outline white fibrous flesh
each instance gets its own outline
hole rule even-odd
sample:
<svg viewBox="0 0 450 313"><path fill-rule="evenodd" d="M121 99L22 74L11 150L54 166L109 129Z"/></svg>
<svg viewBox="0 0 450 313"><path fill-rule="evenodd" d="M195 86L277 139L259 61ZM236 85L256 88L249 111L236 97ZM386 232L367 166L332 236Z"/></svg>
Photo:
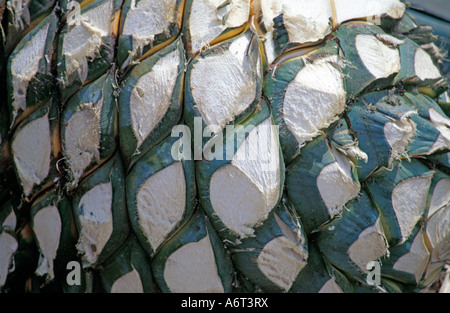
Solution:
<svg viewBox="0 0 450 313"><path fill-rule="evenodd" d="M131 0L130 9L127 13L122 32L122 36L131 36L133 40L133 54L134 54L145 46L152 43L155 36L162 33L168 29L172 23L175 23L176 11L176 1L158 0L143 0L136 2L138 0Z"/></svg>
<svg viewBox="0 0 450 313"><path fill-rule="evenodd" d="M45 115L30 122L20 129L16 133L11 146L14 157L14 161L23 189L24 193L26 196L30 195L32 190L35 185L39 185L48 175L50 170L51 154L51 138L48 114ZM33 150L33 154L29 152Z"/></svg>
<svg viewBox="0 0 450 313"><path fill-rule="evenodd" d="M426 233L432 248L432 257L434 261L442 261L450 259L450 183L450 179L444 178L438 181L434 188L430 202L427 225L426 226Z"/></svg>
<svg viewBox="0 0 450 313"><path fill-rule="evenodd" d="M46 43L49 25L46 26L42 27L16 55L11 63L11 72L13 79L12 83L14 92L12 106L14 111L13 113L14 119L17 115L19 109L26 111L26 98L27 90L29 83L39 69L39 62L44 56L45 47Z"/></svg>
<svg viewBox="0 0 450 313"><path fill-rule="evenodd" d="M139 78L131 93L130 100L131 125L134 135L137 140L137 149L144 142L147 137L158 124L165 115L171 104L173 91L176 85L177 77L180 74L178 69L180 61L180 57L178 49L177 49L158 60L149 72Z"/></svg>
<svg viewBox="0 0 450 313"><path fill-rule="evenodd" d="M185 211L186 193L186 186L183 167L181 162L176 162L171 165L159 171L146 180L140 188L137 194L137 208L139 219L140 229L145 235L154 251L164 242L168 235L178 224L181 220Z"/></svg>
<svg viewBox="0 0 450 313"><path fill-rule="evenodd" d="M278 201L280 189L280 168L279 149L276 129L268 118L253 129L245 140L238 148L230 164L223 166L213 173L210 184L210 197L213 209L217 215L228 228L243 238L252 235L254 231L254 227L266 219L271 210Z"/></svg>
<svg viewBox="0 0 450 313"><path fill-rule="evenodd" d="M309 42L315 42L322 39L331 32L332 25L329 23L332 16L332 9L329 0L311 1L304 0L296 1L291 1L287 0L281 1L271 0L273 1L260 1L262 17L265 29L271 33L273 30L274 23L273 19L281 15L283 16L283 24L288 34L289 42L301 44Z"/></svg>
<svg viewBox="0 0 450 313"><path fill-rule="evenodd" d="M0 247L3 247L0 250L0 286L4 286L9 271L13 256L16 251L18 247L18 243L16 239L10 234L3 231L0 235Z"/></svg>
<svg viewBox="0 0 450 313"><path fill-rule="evenodd" d="M439 262L444 262L449 260L450 256L450 252L449 248L450 244L450 206L448 206L444 209L442 209L433 216L430 220L427 225L427 235L433 245L433 249L431 255L433 260Z"/></svg>
<svg viewBox="0 0 450 313"><path fill-rule="evenodd" d="M366 266L369 262L378 260L378 259L387 254L387 243L380 226L379 218L374 225L367 228L360 233L357 240L351 244L348 250L348 254L353 263L355 263L362 272L367 272Z"/></svg>
<svg viewBox="0 0 450 313"><path fill-rule="evenodd" d="M431 108L429 111L430 120L440 133L436 141L430 149L430 153L437 150L446 149L450 149L450 119L437 112L437 111Z"/></svg>
<svg viewBox="0 0 450 313"><path fill-rule="evenodd" d="M330 278L322 287L318 292L319 293L343 293L343 292L340 286L339 286L334 278Z"/></svg>
<svg viewBox="0 0 450 313"><path fill-rule="evenodd" d="M423 236L422 232L418 232L420 233L416 236L411 245L410 250L408 253L400 257L395 263L393 267L396 270L407 272L413 274L415 278L416 282L419 282L427 266L429 259L430 254L426 247Z"/></svg>
<svg viewBox="0 0 450 313"><path fill-rule="evenodd" d="M113 231L112 204L112 196L113 192L111 183L104 183L95 186L83 195L78 206L78 210L82 212L79 218L81 228L79 240L77 244L77 250L82 254L83 264L84 267L88 267L95 264L104 247L108 241Z"/></svg>
<svg viewBox="0 0 450 313"><path fill-rule="evenodd" d="M380 21L377 19L384 15L388 16L394 19L400 19L403 15L405 11L405 4L398 0L362 0L356 1L350 0L333 0L337 17L337 23L340 24L346 21L355 19L376 17L372 21L376 24Z"/></svg>
<svg viewBox="0 0 450 313"><path fill-rule="evenodd" d="M191 39L192 50L194 53L209 45L209 43L217 37L224 31L230 28L235 28L243 25L248 21L250 10L250 0L239 0L229 1L231 3L219 9L219 7L225 2L222 0L193 0L189 22L189 28Z"/></svg>
<svg viewBox="0 0 450 313"><path fill-rule="evenodd" d="M16 251L18 247L18 243L16 239L10 234L4 231L6 230L14 232L16 227L17 222L17 218L13 211L6 217L1 226L3 230L0 234L0 287L4 285L12 262L13 262L13 256Z"/></svg>
<svg viewBox="0 0 450 313"><path fill-rule="evenodd" d="M436 212L440 209L450 204L450 179L444 178L438 181L434 188L430 202L428 214L427 214L429 218Z"/></svg>
<svg viewBox="0 0 450 313"><path fill-rule="evenodd" d="M395 47L391 47L373 35L358 34L355 38L355 45L362 62L368 71L377 79L386 78L395 73L399 72L401 67L400 62L400 55L398 49Z"/></svg>
<svg viewBox="0 0 450 313"><path fill-rule="evenodd" d="M17 218L13 210L11 210L11 212L6 218L1 225L3 229L10 229L8 230L14 231L16 227L17 223Z"/></svg>
<svg viewBox="0 0 450 313"><path fill-rule="evenodd" d="M102 44L102 38L110 34L112 8L113 2L109 0L87 11L83 12L79 15L79 19L70 22L68 31L64 38L62 53L65 58L65 74L66 80L73 72L77 71L82 82L87 79L88 71L88 63L91 59L95 59L99 54Z"/></svg>
<svg viewBox="0 0 450 313"><path fill-rule="evenodd" d="M111 288L111 293L144 293L141 279L139 274L133 266L133 270L119 277L113 284Z"/></svg>
<svg viewBox="0 0 450 313"><path fill-rule="evenodd" d="M321 196L328 210L330 217L331 218L340 213L341 213L346 203L358 195L360 191L360 186L359 182L355 181L352 176L352 165L350 160L344 155L339 152L333 147L331 147L334 158L335 157L336 161L323 167L318 176L316 182Z"/></svg>
<svg viewBox="0 0 450 313"><path fill-rule="evenodd" d="M308 255L306 251L301 244L301 241L298 234L292 230L275 214L276 221L285 235L277 237L268 242L263 248L256 261L258 265L258 267L265 276L275 284L288 291L292 285L301 269L305 266Z"/></svg>
<svg viewBox="0 0 450 313"><path fill-rule="evenodd" d="M412 114L415 114L415 112L411 111L404 114L400 119L396 120L389 121L385 123L383 131L384 131L385 138L391 148L390 156L389 161L389 167L393 161L402 157L407 156L408 146L414 137L416 132L416 124L408 117Z"/></svg>
<svg viewBox="0 0 450 313"><path fill-rule="evenodd" d="M408 178L402 181L395 186L392 192L391 200L396 219L399 226L403 242L408 238L412 230L423 214L426 208L427 196L431 181L431 176L424 176L422 177L416 177Z"/></svg>
<svg viewBox="0 0 450 313"><path fill-rule="evenodd" d="M65 132L64 152L67 158L70 168L73 180L76 183L82 176L86 168L94 162L98 164L100 161L100 153L99 149L100 141L100 124L102 105L101 106L102 100L94 106L92 103L81 104L79 111L75 112L69 120L66 127Z"/></svg>
<svg viewBox="0 0 450 313"><path fill-rule="evenodd" d="M421 80L432 79L440 78L441 76L440 71L433 62L430 55L421 48L417 48L415 53L414 60L414 69L416 76L420 78Z"/></svg>
<svg viewBox="0 0 450 313"><path fill-rule="evenodd" d="M219 276L213 249L208 235L203 238L196 242L191 242L182 246L169 256L166 262L164 273L165 281L172 293L223 293L224 291L222 282Z"/></svg>
<svg viewBox="0 0 450 313"><path fill-rule="evenodd" d="M336 68L337 59L332 57L313 62L312 64L307 63L297 74L293 80L287 85L283 106L283 117L287 127L297 140L300 146L304 144L320 134L322 129L329 127L333 122L337 120L345 108L345 92L342 72Z"/></svg>
<svg viewBox="0 0 450 313"><path fill-rule="evenodd" d="M62 224L58 209L54 206L49 206L44 208L43 208L36 213L33 220L33 230L36 235L40 248L41 254L38 267L36 273L42 276L43 275L48 274L49 279L53 279L54 275L54 269L53 262L56 257L57 250L58 250L62 227Z"/></svg>
<svg viewBox="0 0 450 313"><path fill-rule="evenodd" d="M244 111L255 100L259 67L255 70L253 62L250 62L250 57L247 53L247 48L251 42L249 34L238 38L232 42L227 50L222 50L199 59L193 66L191 74L191 89L193 98L197 108L206 124L216 133L225 127L226 123L233 121L235 117Z"/></svg>

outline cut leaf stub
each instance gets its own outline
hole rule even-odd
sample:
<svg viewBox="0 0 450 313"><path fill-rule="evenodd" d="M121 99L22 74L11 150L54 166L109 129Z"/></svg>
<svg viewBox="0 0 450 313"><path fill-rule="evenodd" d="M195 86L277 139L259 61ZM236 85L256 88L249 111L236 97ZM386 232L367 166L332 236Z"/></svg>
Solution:
<svg viewBox="0 0 450 313"><path fill-rule="evenodd" d="M55 0L35 0L31 1L2 1L2 10L5 10L4 17L4 21L7 21L5 28L1 31L8 35L5 37L5 46L6 54L9 54L23 37L28 32L41 20L52 11L57 1Z"/></svg>
<svg viewBox="0 0 450 313"><path fill-rule="evenodd" d="M0 287L3 287L6 283L9 272L13 269L14 265L14 255L18 248L18 239L15 233L17 225L17 215L10 201L8 201L0 206L0 247L2 248L0 251Z"/></svg>
<svg viewBox="0 0 450 313"><path fill-rule="evenodd" d="M115 41L119 20L121 0L101 0L92 2L83 7L72 18L68 20L59 37L58 50L58 80L62 95L62 99L65 100L83 85L101 76L111 67L111 63L114 62L114 53Z"/></svg>
<svg viewBox="0 0 450 313"><path fill-rule="evenodd" d="M204 160L197 162L196 171L201 204L222 237L232 243L253 235L255 227L266 219L281 197L284 178L284 163L282 159L276 129L266 102L261 102L262 109L255 114L243 124L236 125L233 131L220 133L213 142L215 148L207 151Z"/></svg>
<svg viewBox="0 0 450 313"><path fill-rule="evenodd" d="M88 85L84 88L73 95L65 105L62 114L61 137L63 154L68 168L69 183L67 187L69 190L75 188L80 180L88 173L106 161L112 155L116 148L117 132L117 112L115 98L113 97L114 67L109 72Z"/></svg>
<svg viewBox="0 0 450 313"><path fill-rule="evenodd" d="M230 257L225 249L221 240L207 218L201 210L197 210L190 219L162 248L154 258L152 262L152 268L155 280L163 292L170 292L177 293L190 292L222 293L231 291L233 269Z"/></svg>
<svg viewBox="0 0 450 313"><path fill-rule="evenodd" d="M103 263L99 273L100 279L105 292L112 293L141 293L158 292L159 290L155 284L151 270L150 260L141 246L137 243L133 237L130 237L125 244L112 255L108 260Z"/></svg>
<svg viewBox="0 0 450 313"><path fill-rule="evenodd" d="M59 128L59 119L58 115L57 104L54 99L50 99L47 103L25 119L16 129L11 140L11 151L14 156L13 161L17 177L24 194L26 200L30 200L38 194L39 192L53 184L55 179L59 175L57 168L56 163L60 153ZM33 150L33 153L28 152Z"/></svg>
<svg viewBox="0 0 450 313"><path fill-rule="evenodd" d="M450 261L450 96L447 91L449 73L443 43L450 31L449 21L428 15L430 3L423 3L424 11L414 10L400 0L0 0L0 185L0 292L198 293L315 292L426 292L438 285Z"/></svg>
<svg viewBox="0 0 450 313"><path fill-rule="evenodd" d="M78 242L76 246L78 251L81 256L84 268L91 268L101 263L117 250L126 239L129 233L129 226L127 216L125 198L125 184L123 174L124 170L119 156L117 154L95 172L91 174L82 181L77 189L73 199L73 208L78 230L80 234Z"/></svg>
<svg viewBox="0 0 450 313"><path fill-rule="evenodd" d="M45 276L46 282L52 281L56 277L65 274L67 263L78 259L75 247L77 237L75 223L70 202L66 197L57 200L53 192L48 192L34 201L31 210L32 223L31 224L37 245L40 251L39 261L35 273L39 276Z"/></svg>
<svg viewBox="0 0 450 313"><path fill-rule="evenodd" d="M307 264L308 260L308 250L306 238L304 231L300 223L292 214L290 204L288 198L283 198L278 207L273 210L268 219L256 228L254 237L250 237L243 239L241 243L232 248L233 256L233 261L237 269L247 277L256 285L260 287L267 292L287 292L295 282L299 274Z"/></svg>
<svg viewBox="0 0 450 313"><path fill-rule="evenodd" d="M121 17L120 35L118 41L118 59L120 68L125 68L152 54L165 46L175 39L180 31L185 0L168 1L166 0L126 0L122 6Z"/></svg>
<svg viewBox="0 0 450 313"><path fill-rule="evenodd" d="M368 155L367 162L360 162L358 169L358 174L361 180L366 178L374 171L382 167L391 168L394 161L412 157L425 156L447 151L450 147L448 140L446 139L449 120L437 105L431 103L429 97L409 92L399 95L385 90L366 94L360 100L350 104L346 115L353 131L358 140L359 149Z"/></svg>
<svg viewBox="0 0 450 313"><path fill-rule="evenodd" d="M388 244L383 232L382 223L379 213L367 193L364 190L359 197L351 201L347 206L348 211L344 212L342 217L327 224L327 228L320 232L318 235L317 243L319 248L329 262L343 271L364 282L367 272L367 266L370 262L379 260L384 256L388 254Z"/></svg>
<svg viewBox="0 0 450 313"><path fill-rule="evenodd" d="M257 40L253 40L254 35L250 30L212 47L196 56L189 64L186 71L185 102L184 120L187 125L193 130L195 117L201 117L203 123L202 127L209 127L209 130L217 134L224 129L227 124L238 123L249 116L259 104L262 87L262 64Z"/></svg>
<svg viewBox="0 0 450 313"><path fill-rule="evenodd" d="M445 263L450 260L450 255L448 251L450 236L450 212L449 208L450 202L450 180L449 176L436 170L430 184L428 201L423 220L415 226L407 240L400 245L396 246L390 248L390 254L389 258L383 260L382 272L384 276L409 284L418 285L419 288L428 287L442 269Z"/></svg>
<svg viewBox="0 0 450 313"><path fill-rule="evenodd" d="M43 20L29 33L22 39L11 54L8 61L7 68L7 81L8 97L11 125L16 125L18 121L30 114L34 110L52 97L55 86L55 82L51 72L53 55L56 48L56 33L58 21L56 13L52 13Z"/></svg>
<svg viewBox="0 0 450 313"><path fill-rule="evenodd" d="M408 238L416 225L424 216L427 208L427 202L431 181L433 176L433 172L418 160L414 159L409 162L397 162L391 170L381 171L373 175L366 185L376 206L380 211L383 227L390 245L394 245L402 243Z"/></svg>
<svg viewBox="0 0 450 313"><path fill-rule="evenodd" d="M362 22L353 22L343 25L335 32L335 36L339 39L339 46L345 59L345 65L343 68L343 74L345 78L345 84L348 97L355 97L361 92L386 88L392 86L394 78L401 68L401 60L398 46L402 43L400 40L391 35L386 34L380 27Z"/></svg>
<svg viewBox="0 0 450 313"><path fill-rule="evenodd" d="M185 44L188 57L207 49L215 43L220 42L237 35L246 29L250 12L251 0L220 1L210 0L185 0L186 11L184 19L183 33L185 38Z"/></svg>
<svg viewBox="0 0 450 313"><path fill-rule="evenodd" d="M273 115L280 128L280 140L285 161L289 162L300 153L300 149L309 141L318 136L334 122L338 119L345 109L346 94L342 69L343 64L340 59L336 46L330 42L310 55L289 58L276 66L274 70L268 73L264 85L264 92L273 108Z"/></svg>
<svg viewBox="0 0 450 313"><path fill-rule="evenodd" d="M138 240L147 253L151 257L190 216L194 209L196 194L194 164L194 160L173 160L172 155L172 148L177 145L178 138L169 138L141 157L132 168L126 182L128 211L130 216L131 224Z"/></svg>
<svg viewBox="0 0 450 313"><path fill-rule="evenodd" d="M143 61L127 74L123 81L121 88L122 90L118 99L119 107L120 146L129 166L130 165L170 134L173 127L179 123L182 115L182 98L184 82L185 54L182 43L179 39Z"/></svg>
<svg viewBox="0 0 450 313"><path fill-rule="evenodd" d="M361 187L356 172L356 168L350 159L344 154L331 145L325 136L320 136L310 142L302 149L302 153L290 163L287 169L286 182L286 190L296 210L305 226L306 233L310 233L318 228L333 218L342 215L347 203L358 195Z"/></svg>

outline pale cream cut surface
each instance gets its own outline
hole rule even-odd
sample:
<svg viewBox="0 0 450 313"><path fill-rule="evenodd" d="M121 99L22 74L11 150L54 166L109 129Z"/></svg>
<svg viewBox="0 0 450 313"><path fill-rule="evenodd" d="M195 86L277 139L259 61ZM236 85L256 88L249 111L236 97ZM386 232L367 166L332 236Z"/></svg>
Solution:
<svg viewBox="0 0 450 313"><path fill-rule="evenodd" d="M353 146L348 146L342 147L338 150L341 151L350 158L353 159L363 160L363 161L367 163L368 159L368 157L366 153L361 150L358 146L359 145L351 145Z"/></svg>
<svg viewBox="0 0 450 313"><path fill-rule="evenodd" d="M159 59L154 65L148 73L140 77L132 91L130 97L130 102L131 124L134 136L137 140L137 149L144 142L147 137L164 116L171 105L172 97L179 72L178 67L180 63L179 49L176 50Z"/></svg>
<svg viewBox="0 0 450 313"><path fill-rule="evenodd" d="M377 79L382 78L386 78L395 73L399 72L401 67L400 60L400 55L398 49L387 45L382 41L377 38L373 35L359 34L355 38L355 45L361 60L368 71Z"/></svg>
<svg viewBox="0 0 450 313"><path fill-rule="evenodd" d="M426 154L429 155L439 150L443 150L448 149L449 144L449 140L445 138L442 134L439 134L436 140L433 144L429 150Z"/></svg>
<svg viewBox="0 0 450 313"><path fill-rule="evenodd" d="M141 279L139 274L133 266L133 270L123 275L116 280L113 284L111 288L111 293L142 293L144 292Z"/></svg>
<svg viewBox="0 0 450 313"><path fill-rule="evenodd" d="M279 148L276 129L272 126L270 117L252 129L244 142L240 145L232 159L231 164L225 165L213 173L210 184L210 198L214 211L226 226L242 238L253 235L254 227L266 219L271 210L276 204L279 197L280 169Z"/></svg>
<svg viewBox="0 0 450 313"><path fill-rule="evenodd" d="M398 19L402 17L405 11L405 5L399 0L360 0L356 1L352 0L333 0L335 6L338 24L349 20L375 16L378 17L385 14L390 17L394 19ZM377 23L377 19L373 19L373 23Z"/></svg>
<svg viewBox="0 0 450 313"><path fill-rule="evenodd" d="M181 162L176 162L159 171L147 179L140 188L137 194L137 209L140 228L146 237L154 251L164 242L168 235L178 224L181 220L185 211L186 197L186 185L183 167Z"/></svg>
<svg viewBox="0 0 450 313"><path fill-rule="evenodd" d="M277 224L283 234L283 236L292 241L298 244L305 244L305 239L300 232L301 226L296 220L296 228L293 229L284 222L278 215L278 214L274 213L274 217ZM307 257L307 255L305 255L305 260Z"/></svg>
<svg viewBox="0 0 450 313"><path fill-rule="evenodd" d="M51 154L51 138L48 114L47 114L28 123L22 128L16 132L11 147L14 161L25 196L29 196L34 186L40 184L48 175L50 170Z"/></svg>
<svg viewBox="0 0 450 313"><path fill-rule="evenodd" d="M426 208L427 196L430 186L432 175L428 176L418 177L413 177L403 180L394 187L391 198L393 208L400 230L402 238L401 242L404 242L408 237L416 224L422 216Z"/></svg>
<svg viewBox="0 0 450 313"><path fill-rule="evenodd" d="M339 114L343 112L345 108L345 92L342 72L335 67L338 65L336 57L327 57L312 63L307 63L297 74L293 80L287 85L283 106L283 110L284 120L288 128L297 140L300 146L311 140L320 134L322 129L326 128L339 118Z"/></svg>
<svg viewBox="0 0 450 313"><path fill-rule="evenodd" d="M406 113L399 119L390 121L385 124L383 129L385 138L391 148L389 160L388 164L391 165L393 161L407 155L408 147L410 143L414 137L416 132L416 124L408 117L412 114L416 112L411 111Z"/></svg>
<svg viewBox="0 0 450 313"><path fill-rule="evenodd" d="M234 118L245 110L254 100L256 96L257 80L257 75L259 75L259 61L256 72L251 57L260 57L255 55L247 55L247 49L250 42L250 34L238 37L232 42L228 50L222 50L199 59L193 66L190 77L191 81L191 90L193 98L197 108L206 124L211 127L212 131L217 132L224 128L227 122L234 120Z"/></svg>
<svg viewBox="0 0 450 313"><path fill-rule="evenodd" d="M359 182L354 180L351 173L353 165L347 157L338 151L331 145L331 151L336 160L336 161L323 167L318 176L316 182L320 195L326 206L331 219L332 218L341 213L346 203L358 195L360 191L360 186Z"/></svg>
<svg viewBox="0 0 450 313"><path fill-rule="evenodd" d="M208 45L208 44L217 37L224 31L231 28L235 28L243 25L248 21L250 10L250 0L234 0L220 9L218 8L226 1L220 0L193 0L189 22L189 29L191 37L192 52L195 53Z"/></svg>
<svg viewBox="0 0 450 313"><path fill-rule="evenodd" d="M414 60L414 69L416 76L423 80L430 79L440 78L441 75L439 70L433 62L430 55L421 48L417 48L415 53Z"/></svg>
<svg viewBox="0 0 450 313"><path fill-rule="evenodd" d="M450 204L435 213L428 222L426 228L426 232L429 239L433 248L431 252L431 262L435 264L442 264L450 260Z"/></svg>
<svg viewBox="0 0 450 313"><path fill-rule="evenodd" d="M11 262L13 262L12 258L18 247L18 243L16 239L12 236L6 232L2 232L0 235L0 248L1 246L0 253L0 287L5 284Z"/></svg>
<svg viewBox="0 0 450 313"><path fill-rule="evenodd" d="M47 274L50 279L54 278L54 263L59 245L62 227L62 223L58 209L56 206L47 206L38 211L35 215L33 221L33 230L36 236L39 246L41 254L36 272L37 274L42 276Z"/></svg>
<svg viewBox="0 0 450 313"><path fill-rule="evenodd" d="M303 247L300 242L299 234L290 229L275 213L275 217L278 225L285 235L277 237L268 242L263 248L256 261L261 272L271 281L285 290L288 291L292 285L301 269L307 264L308 253Z"/></svg>
<svg viewBox="0 0 450 313"><path fill-rule="evenodd" d="M112 185L110 182L97 185L85 193L81 198L78 207L83 209L83 214L79 216L81 227L79 240L77 244L77 250L82 254L83 266L87 267L94 264L97 260L104 247L108 241L112 233L113 229L112 204L112 196L113 194Z"/></svg>
<svg viewBox="0 0 450 313"><path fill-rule="evenodd" d="M431 107L428 111L429 113L430 119L434 126L439 130L440 134L436 143L435 144L439 144L439 148L450 149L450 119L437 112L433 109Z"/></svg>
<svg viewBox="0 0 450 313"><path fill-rule="evenodd" d="M430 202L428 214L428 218L432 217L432 215L440 209L450 204L450 179L446 178L441 178L435 186L432 195Z"/></svg>
<svg viewBox="0 0 450 313"><path fill-rule="evenodd" d="M436 212L428 221L426 227L426 233L429 240L433 248L432 253L432 261L441 261L450 260L450 204L448 204Z"/></svg>
<svg viewBox="0 0 450 313"><path fill-rule="evenodd" d="M400 45L404 44L405 40L402 40L395 37L391 35L385 34L377 34L376 37L385 43L393 47L396 47Z"/></svg>
<svg viewBox="0 0 450 313"><path fill-rule="evenodd" d="M223 285L219 276L213 249L208 235L197 242L191 242L182 246L169 256L166 262L164 272L164 277L167 285L171 292L176 293L224 293Z"/></svg>
<svg viewBox="0 0 450 313"><path fill-rule="evenodd" d="M282 14L283 14L283 22L288 34L289 42L303 44L301 43L314 42L322 39L331 32L332 25L330 23L330 18L332 18L332 8L329 0L317 0L313 1L305 0L294 1L288 0L279 1L275 0L271 0L267 1L261 0L259 4L261 6L262 18L266 30L272 33L274 23L273 19Z"/></svg>
<svg viewBox="0 0 450 313"><path fill-rule="evenodd" d="M88 71L88 60L97 56L100 50L102 43L102 37L109 36L111 24L113 0L109 0L89 10L79 14L79 19L70 20L67 34L64 37L62 52L66 59L66 65L65 74L66 80L73 72L77 71L82 82L87 79Z"/></svg>
<svg viewBox="0 0 450 313"><path fill-rule="evenodd" d="M17 223L17 219L16 215L12 209L10 213L3 222L2 224L2 228L4 229L8 229L12 231L14 231L16 227Z"/></svg>
<svg viewBox="0 0 450 313"><path fill-rule="evenodd" d="M80 110L74 113L67 123L64 138L64 152L70 167L73 180L76 184L84 173L85 169L94 162L98 164L100 161L100 153L99 149L100 139L100 123L103 98L95 105L92 103L85 103L80 106Z"/></svg>
<svg viewBox="0 0 450 313"><path fill-rule="evenodd" d="M265 276L271 281L285 290L288 291L295 280L298 274L305 265L307 264L306 259L307 254L303 248L295 242L292 241L284 236L280 236L273 239L268 243L264 247L260 254L258 256L257 261L258 267Z"/></svg>
<svg viewBox="0 0 450 313"><path fill-rule="evenodd" d="M0 235L0 287L5 284L9 269L13 254L14 254L18 247L17 240L12 236L4 231L4 230L8 230L14 233L17 223L17 218L13 210L11 211L1 225L3 229Z"/></svg>
<svg viewBox="0 0 450 313"><path fill-rule="evenodd" d="M12 59L11 66L11 72L13 79L12 83L14 92L13 93L13 100L12 105L14 118L16 117L19 109L26 110L26 94L29 83L39 69L39 62L44 56L46 42L48 33L49 26L48 24L38 30L38 31L16 55L14 59Z"/></svg>
<svg viewBox="0 0 450 313"><path fill-rule="evenodd" d="M343 293L343 292L340 286L336 283L335 279L331 278L322 286L322 288L317 292L320 293Z"/></svg>
<svg viewBox="0 0 450 313"><path fill-rule="evenodd" d="M153 42L155 36L164 32L171 26L169 25L178 21L175 20L176 14L176 5L177 1L169 0L131 0L130 9L127 13L122 32L122 36L132 36L133 42L133 54L139 49Z"/></svg>
<svg viewBox="0 0 450 313"><path fill-rule="evenodd" d="M426 247L423 236L423 233L420 231L411 244L410 251L406 254L400 257L395 263L393 267L396 270L402 271L413 274L415 278L416 282L419 282L422 276L426 269L429 259L430 255Z"/></svg>
<svg viewBox="0 0 450 313"><path fill-rule="evenodd" d="M357 240L351 244L348 250L348 254L350 258L358 267L363 273L368 272L366 267L369 262L377 260L388 253L387 247L387 243L380 226L380 222L378 218L374 225L367 228L360 233Z"/></svg>

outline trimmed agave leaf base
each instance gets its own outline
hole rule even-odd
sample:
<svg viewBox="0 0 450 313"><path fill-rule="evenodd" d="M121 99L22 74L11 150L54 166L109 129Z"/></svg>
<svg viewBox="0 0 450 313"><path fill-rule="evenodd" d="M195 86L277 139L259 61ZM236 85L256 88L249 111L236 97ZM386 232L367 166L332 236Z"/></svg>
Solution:
<svg viewBox="0 0 450 313"><path fill-rule="evenodd" d="M256 292L448 292L450 252L450 99L448 87L449 64L438 44L450 36L450 20L421 13L398 0L279 0L58 0L0 1L0 127L0 291L5 292L209 293Z"/></svg>

